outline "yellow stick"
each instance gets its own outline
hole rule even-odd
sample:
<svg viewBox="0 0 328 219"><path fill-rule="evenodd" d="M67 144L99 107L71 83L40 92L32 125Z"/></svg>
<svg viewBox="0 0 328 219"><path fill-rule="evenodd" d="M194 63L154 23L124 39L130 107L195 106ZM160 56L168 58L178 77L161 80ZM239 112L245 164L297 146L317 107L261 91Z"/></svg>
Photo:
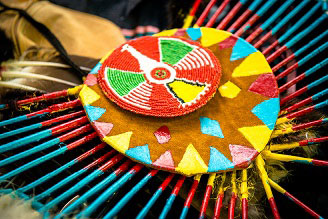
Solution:
<svg viewBox="0 0 328 219"><path fill-rule="evenodd" d="M78 85L80 86L75 86L77 87L67 89L68 96L69 95L75 95L79 93L83 86L84 85Z"/></svg>
<svg viewBox="0 0 328 219"><path fill-rule="evenodd" d="M289 119L286 117L281 117L283 118L278 118L276 124L277 125L291 121L293 119Z"/></svg>
<svg viewBox="0 0 328 219"><path fill-rule="evenodd" d="M187 15L187 16L184 21L183 27L181 28L187 28L191 26L194 16L190 15Z"/></svg>
<svg viewBox="0 0 328 219"><path fill-rule="evenodd" d="M270 187L272 187L277 191L283 194L285 194L286 190L284 189L276 183L269 178L268 180L270 185L272 186Z"/></svg>
<svg viewBox="0 0 328 219"><path fill-rule="evenodd" d="M276 137L280 135L287 134L294 132L296 132L291 128L285 128L287 129L274 130L272 134L272 137Z"/></svg>
<svg viewBox="0 0 328 219"><path fill-rule="evenodd" d="M293 143L279 144L274 144L269 146L269 150L271 151L284 150L295 148L300 146L301 145L297 142L291 142Z"/></svg>
<svg viewBox="0 0 328 219"><path fill-rule="evenodd" d="M236 178L236 173L235 169L232 173L231 177L232 191L233 193L237 194Z"/></svg>
<svg viewBox="0 0 328 219"><path fill-rule="evenodd" d="M243 169L242 172L242 179L241 186L240 190L241 190L242 199L248 199L248 193L247 178L247 169Z"/></svg>
<svg viewBox="0 0 328 219"><path fill-rule="evenodd" d="M222 174L221 181L219 189L218 194L223 194L224 192L224 185L226 178L226 172L225 172Z"/></svg>
<svg viewBox="0 0 328 219"><path fill-rule="evenodd" d="M311 164L312 163L312 159L308 158L301 157L289 155L279 154L273 153L270 151L266 150L261 153L265 159L270 159L282 161L287 162L302 162Z"/></svg>
<svg viewBox="0 0 328 219"><path fill-rule="evenodd" d="M266 171L264 167L265 165L265 163L263 159L261 154L259 155L258 155L255 162L260 176L268 199L272 198L273 196L271 188L268 181L268 176Z"/></svg>

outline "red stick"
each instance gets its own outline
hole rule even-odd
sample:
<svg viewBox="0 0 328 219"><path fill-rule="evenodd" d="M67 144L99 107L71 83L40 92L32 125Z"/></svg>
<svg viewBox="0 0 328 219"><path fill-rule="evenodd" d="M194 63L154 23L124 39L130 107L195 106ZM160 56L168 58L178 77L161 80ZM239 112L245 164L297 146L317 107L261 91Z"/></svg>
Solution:
<svg viewBox="0 0 328 219"><path fill-rule="evenodd" d="M260 27L258 27L255 31L250 34L252 35L249 35L246 39L247 42L252 42L259 34L263 32L263 29Z"/></svg>
<svg viewBox="0 0 328 219"><path fill-rule="evenodd" d="M80 116L85 114L83 110L69 114L57 117L43 122L39 122L41 123L43 127L51 125L55 123L59 122L75 117Z"/></svg>
<svg viewBox="0 0 328 219"><path fill-rule="evenodd" d="M308 90L308 88L306 87L304 87L302 88L298 90L297 90L289 95L281 99L280 102L281 105L287 102L292 99L293 99L298 96L302 94Z"/></svg>
<svg viewBox="0 0 328 219"><path fill-rule="evenodd" d="M220 29L223 30L231 20L231 19L235 17L235 16L238 12L242 6L242 5L239 1L230 11L224 18L221 22L216 28L216 29Z"/></svg>
<svg viewBox="0 0 328 219"><path fill-rule="evenodd" d="M270 206L275 219L280 219L280 217L277 206L276 205L275 201L273 197L272 197L268 200L270 205Z"/></svg>
<svg viewBox="0 0 328 219"><path fill-rule="evenodd" d="M272 37L272 32L271 30L261 38L260 37L259 41L257 41L254 45L255 48L258 48L271 37Z"/></svg>
<svg viewBox="0 0 328 219"><path fill-rule="evenodd" d="M17 101L17 105L21 105L31 103L38 102L43 100L56 99L54 98L64 97L68 95L67 90L61 90L63 91L58 91L46 94L44 94L40 96L35 97L22 100Z"/></svg>
<svg viewBox="0 0 328 219"><path fill-rule="evenodd" d="M205 214L206 214L206 210L208 205L208 202L210 198L212 190L212 185L207 185L203 200L200 212L200 217L198 218L204 218Z"/></svg>
<svg viewBox="0 0 328 219"><path fill-rule="evenodd" d="M71 150L79 146L88 142L97 137L98 137L97 133L93 132L95 133L92 133L79 139L76 141L66 146L69 149L67 150Z"/></svg>
<svg viewBox="0 0 328 219"><path fill-rule="evenodd" d="M191 12L190 10L190 15L193 16L195 15L198 8L202 0L195 0L194 4L193 4Z"/></svg>
<svg viewBox="0 0 328 219"><path fill-rule="evenodd" d="M222 209L222 204L224 196L224 193L220 194L219 194L216 201L214 211L214 215L213 219L219 219L220 215L221 207Z"/></svg>
<svg viewBox="0 0 328 219"><path fill-rule="evenodd" d="M312 101L312 97L309 97L305 99L283 110L284 111L289 112L293 111L298 108L308 104L309 103L313 102Z"/></svg>
<svg viewBox="0 0 328 219"><path fill-rule="evenodd" d="M173 194L177 196L179 192L179 191L181 188L183 184L186 177L181 175L176 184L171 194Z"/></svg>
<svg viewBox="0 0 328 219"><path fill-rule="evenodd" d="M217 18L223 11L228 4L230 0L224 0L222 4L220 6L216 11L212 17L210 19L206 25L206 27L212 27L215 22Z"/></svg>
<svg viewBox="0 0 328 219"><path fill-rule="evenodd" d="M106 153L100 157L95 160L91 163L84 167L83 169L90 169L100 164L106 160L114 154L115 154L115 150L112 149L112 150Z"/></svg>
<svg viewBox="0 0 328 219"><path fill-rule="evenodd" d="M253 24L261 17L256 14L255 14L240 28L239 29L235 34L237 36L241 36L247 29L247 27L249 27L253 25Z"/></svg>
<svg viewBox="0 0 328 219"><path fill-rule="evenodd" d="M207 6L197 21L195 25L197 25L199 27L202 25L210 10L214 5L215 4L217 0L211 0L208 4Z"/></svg>
<svg viewBox="0 0 328 219"><path fill-rule="evenodd" d="M272 68L272 71L275 72L281 68L283 66L288 63L295 58L294 52L293 54L292 54L283 60Z"/></svg>
<svg viewBox="0 0 328 219"><path fill-rule="evenodd" d="M298 117L306 114L313 111L315 108L315 106L311 106L309 107L308 107L302 110L286 115L287 118L290 119Z"/></svg>
<svg viewBox="0 0 328 219"><path fill-rule="evenodd" d="M324 136L326 137L316 138L307 139L300 141L299 140L299 145L301 146L305 146L309 144L318 143L328 141L328 136Z"/></svg>
<svg viewBox="0 0 328 219"><path fill-rule="evenodd" d="M81 155L76 158L76 160L80 162L81 161L90 156L91 155L92 155L104 148L107 144L106 143L102 143L98 145L86 152L85 152Z"/></svg>
<svg viewBox="0 0 328 219"><path fill-rule="evenodd" d="M292 80L287 83L286 82L283 86L279 87L279 93L281 93L288 89L290 87L302 80L306 77L305 73L303 73L301 74Z"/></svg>
<svg viewBox="0 0 328 219"><path fill-rule="evenodd" d="M322 217L306 205L292 195L286 191L284 194L285 195L289 198L295 203L301 207L312 216L318 219L322 218Z"/></svg>
<svg viewBox="0 0 328 219"><path fill-rule="evenodd" d="M301 124L293 126L292 129L295 131L300 130L311 127L319 125L321 125L323 121L322 119L318 120L317 120L306 123Z"/></svg>
<svg viewBox="0 0 328 219"><path fill-rule="evenodd" d="M271 50L279 44L279 41L277 40L275 41L261 53L266 56L267 55L268 55Z"/></svg>
<svg viewBox="0 0 328 219"><path fill-rule="evenodd" d="M298 63L297 63L293 64L293 65L289 67L284 71L278 75L276 76L276 80L278 80L286 76L290 73L298 68Z"/></svg>
<svg viewBox="0 0 328 219"><path fill-rule="evenodd" d="M246 10L235 22L234 22L228 30L230 32L234 31L243 23L245 19L247 19L252 12L251 10L247 9Z"/></svg>
<svg viewBox="0 0 328 219"><path fill-rule="evenodd" d="M68 122L67 122L56 126L49 129L52 131L52 135L54 135L71 129L80 125L84 124L88 122L88 118L85 116L82 117Z"/></svg>
<svg viewBox="0 0 328 219"><path fill-rule="evenodd" d="M70 108L74 108L81 105L81 103L79 99L77 99L75 100L63 103L57 104L50 106L49 107L32 113L26 114L26 117L30 118L35 116L40 115L47 113L52 113L64 110Z"/></svg>
<svg viewBox="0 0 328 219"><path fill-rule="evenodd" d="M243 198L242 201L242 219L247 219L248 217L248 200L245 198Z"/></svg>
<svg viewBox="0 0 328 219"><path fill-rule="evenodd" d="M267 58L267 62L270 63L273 61L285 51L289 48L285 46L285 45L281 47L272 54Z"/></svg>
<svg viewBox="0 0 328 219"><path fill-rule="evenodd" d="M184 206L189 208L193 199L194 196L199 183L199 181L198 180L194 180L194 181L191 187L187 197L185 201Z"/></svg>
<svg viewBox="0 0 328 219"><path fill-rule="evenodd" d="M103 171L104 172L120 161L125 157L121 154L118 154L116 155L109 161L104 164L100 167L99 166L99 170ZM110 152L111 154L115 154L116 152L115 150L114 152Z"/></svg>
<svg viewBox="0 0 328 219"><path fill-rule="evenodd" d="M232 194L229 207L228 218L230 219L234 219L234 215L236 200L237 196L233 191Z"/></svg>

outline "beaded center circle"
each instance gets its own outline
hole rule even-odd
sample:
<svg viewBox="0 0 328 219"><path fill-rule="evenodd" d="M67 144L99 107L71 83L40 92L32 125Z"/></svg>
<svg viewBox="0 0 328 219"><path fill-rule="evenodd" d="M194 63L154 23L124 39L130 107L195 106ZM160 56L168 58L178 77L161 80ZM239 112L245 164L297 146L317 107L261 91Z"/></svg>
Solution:
<svg viewBox="0 0 328 219"><path fill-rule="evenodd" d="M183 115L192 112L207 103L210 98L212 98L216 91L220 80L221 72L221 67L218 60L211 51L203 47L197 42L177 37L143 37L128 42L113 51L111 55L105 60L103 65L100 70L98 79L100 85L109 99L113 101L121 107L139 114L149 115L159 117L173 117Z"/></svg>

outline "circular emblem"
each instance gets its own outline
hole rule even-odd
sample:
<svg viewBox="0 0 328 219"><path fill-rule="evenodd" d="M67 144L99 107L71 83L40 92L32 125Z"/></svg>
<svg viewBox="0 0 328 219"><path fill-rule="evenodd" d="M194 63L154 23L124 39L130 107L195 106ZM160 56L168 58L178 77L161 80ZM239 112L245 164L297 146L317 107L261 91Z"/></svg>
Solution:
<svg viewBox="0 0 328 219"><path fill-rule="evenodd" d="M191 112L204 105L214 94L217 90L221 74L221 68L218 60L211 51L202 47L199 43L176 37L143 37L136 40L129 41L118 48L105 60L100 70L98 80L107 97L123 108L141 114L162 117L172 117L186 114Z"/></svg>
<svg viewBox="0 0 328 219"><path fill-rule="evenodd" d="M175 29L162 32L153 37L144 37L124 44L101 60L89 74L79 95L90 121L102 140L121 153L134 160L148 166L187 175L228 171L246 167L264 150L275 127L280 105L278 86L273 73L263 54L246 41L226 31L203 27L201 28ZM167 117L194 110L207 102L207 104L192 113L176 117ZM155 116L142 116L124 109L137 112ZM218 92L212 91L218 87Z"/></svg>

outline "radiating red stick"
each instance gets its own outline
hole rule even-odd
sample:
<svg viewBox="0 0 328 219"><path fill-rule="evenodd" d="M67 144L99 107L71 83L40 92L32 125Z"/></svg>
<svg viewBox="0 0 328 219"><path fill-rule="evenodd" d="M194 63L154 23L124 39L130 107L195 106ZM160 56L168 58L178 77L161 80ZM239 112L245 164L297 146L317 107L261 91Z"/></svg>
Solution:
<svg viewBox="0 0 328 219"><path fill-rule="evenodd" d="M328 141L328 136L323 137L317 138L306 139L298 142L300 146L304 146L314 144L323 142Z"/></svg>
<svg viewBox="0 0 328 219"><path fill-rule="evenodd" d="M305 211L315 218L320 219L322 219L322 217L306 205L302 202L296 198L280 186L276 183L270 179L269 180L270 185L274 188L279 192L286 196L292 201L296 204L303 208Z"/></svg>
<svg viewBox="0 0 328 219"><path fill-rule="evenodd" d="M294 110L303 106L307 105L307 104L319 99L328 94L328 88L318 93L303 100L287 108L282 111L284 113L294 111Z"/></svg>
<svg viewBox="0 0 328 219"><path fill-rule="evenodd" d="M214 182L216 174L212 174L210 175L208 180L206 189L203 200L201 207L199 219L201 219L205 218L207 206L208 206L208 202L210 198L213 187Z"/></svg>
<svg viewBox="0 0 328 219"><path fill-rule="evenodd" d="M195 1L189 13L185 19L184 21L183 28L189 28L191 25L197 10L202 0L195 0Z"/></svg>
<svg viewBox="0 0 328 219"><path fill-rule="evenodd" d="M248 217L248 194L247 175L247 169L243 169L242 172L242 181L240 186L240 190L242 201L242 219L247 219Z"/></svg>
<svg viewBox="0 0 328 219"><path fill-rule="evenodd" d="M301 74L295 78L286 83L280 87L279 88L279 93L281 93L285 91L289 88L305 78L306 77L306 73L303 73Z"/></svg>
<svg viewBox="0 0 328 219"><path fill-rule="evenodd" d="M201 15L198 20L197 20L195 25L199 27L202 25L205 19L208 15L208 12L209 14L211 8L213 7L217 0L211 0L208 4L207 6Z"/></svg>
<svg viewBox="0 0 328 219"><path fill-rule="evenodd" d="M278 118L276 124L279 124L287 122L294 118L302 116L306 114L315 110L323 108L327 106L328 106L328 99L324 101L309 107L303 109L295 112L293 113L288 114L283 117Z"/></svg>
<svg viewBox="0 0 328 219"><path fill-rule="evenodd" d="M230 27L229 29L228 27L228 31L231 32L235 31L252 13L252 11L248 9L246 9L244 13L239 17L238 18Z"/></svg>
<svg viewBox="0 0 328 219"><path fill-rule="evenodd" d="M282 113L289 113L297 109L310 103L313 101L311 97L309 97L305 99L287 108L282 110Z"/></svg>
<svg viewBox="0 0 328 219"><path fill-rule="evenodd" d="M267 58L267 62L270 63L276 59L278 57L284 52L288 50L288 47L284 45L284 46L281 47L273 53Z"/></svg>
<svg viewBox="0 0 328 219"><path fill-rule="evenodd" d="M81 162L82 161L91 155L92 155L104 148L106 145L107 147L107 144L103 142L104 143L101 143L89 150L85 152L76 158L74 159L78 162ZM112 150L114 150L113 148Z"/></svg>
<svg viewBox="0 0 328 219"><path fill-rule="evenodd" d="M228 218L230 219L234 219L234 214L236 202L237 195L233 192L232 193L232 194L229 207Z"/></svg>
<svg viewBox="0 0 328 219"><path fill-rule="evenodd" d="M293 65L289 67L284 71L278 75L276 76L276 80L278 80L286 76L293 71L298 68L298 63L297 63L293 64Z"/></svg>
<svg viewBox="0 0 328 219"><path fill-rule="evenodd" d="M256 14L254 14L243 26L239 28L239 29L235 34L235 35L240 37L245 31L247 28L248 27L252 26L252 25L261 17Z"/></svg>
<svg viewBox="0 0 328 219"><path fill-rule="evenodd" d="M272 37L272 31L269 31L269 32L264 35L264 36L259 39L259 41L257 41L254 45L255 48L258 48L271 37Z"/></svg>
<svg viewBox="0 0 328 219"><path fill-rule="evenodd" d="M296 131L311 127L323 124L327 122L328 121L327 118L322 119L318 120L317 120L301 124L296 125L291 128L295 131Z"/></svg>
<svg viewBox="0 0 328 219"><path fill-rule="evenodd" d="M191 16L195 16L196 12L197 11L202 0L195 0L194 4L193 5L189 15Z"/></svg>
<svg viewBox="0 0 328 219"><path fill-rule="evenodd" d="M213 219L219 219L220 215L221 207L222 209L222 204L224 196L224 193L220 194L219 193L215 204L214 212L214 216Z"/></svg>
<svg viewBox="0 0 328 219"><path fill-rule="evenodd" d="M312 127L317 126L324 124L328 122L328 119L326 118L322 119L321 119L309 122L296 125L294 125L291 127L290 127L283 129L279 129L274 131L274 135L281 135L290 133Z"/></svg>
<svg viewBox="0 0 328 219"><path fill-rule="evenodd" d="M278 70L283 66L285 65L294 59L295 59L295 55L294 53L292 54L273 67L272 70L274 73Z"/></svg>
<svg viewBox="0 0 328 219"><path fill-rule="evenodd" d="M236 178L236 171L233 171L231 175L231 181L232 187L231 185L232 189L230 190L232 190L230 203L228 213L228 218L230 219L234 219L234 214L236 202L237 195Z"/></svg>
<svg viewBox="0 0 328 219"><path fill-rule="evenodd" d="M242 219L247 219L248 217L248 200L245 198L243 198L242 201Z"/></svg>
<svg viewBox="0 0 328 219"><path fill-rule="evenodd" d="M212 27L214 24L217 18L223 11L226 7L230 1L231 0L224 0L223 2L213 15L205 26L208 27Z"/></svg>
<svg viewBox="0 0 328 219"><path fill-rule="evenodd" d="M221 22L216 28L217 29L223 30L227 25L235 16L243 5L240 1L230 10L230 11L224 18Z"/></svg>
<svg viewBox="0 0 328 219"><path fill-rule="evenodd" d="M180 216L180 219L182 219L186 218L188 212L192 201L198 186L201 176L202 175L197 175L194 177L194 181L190 189L187 197L184 204L184 207Z"/></svg>
<svg viewBox="0 0 328 219"><path fill-rule="evenodd" d="M52 131L52 135L53 135L69 130L74 127L77 127L82 124L84 124L89 121L88 120L86 116L83 116L83 117L67 122L63 124L58 125L51 128L49 129Z"/></svg>
<svg viewBox="0 0 328 219"><path fill-rule="evenodd" d="M265 49L262 53L263 55L267 56L270 52L271 50L277 46L278 46L279 42L280 41L276 40L274 42L270 44L270 46Z"/></svg>
<svg viewBox="0 0 328 219"><path fill-rule="evenodd" d="M219 219L222 206L222 204L224 196L224 185L226 177L226 173L224 172L222 175L221 179L221 183L219 189L217 198L214 209L214 214L213 219Z"/></svg>
<svg viewBox="0 0 328 219"><path fill-rule="evenodd" d="M276 205L276 203L274 199L274 197L272 197L268 200L270 205L270 206L275 219L280 219L280 217L278 209Z"/></svg>

